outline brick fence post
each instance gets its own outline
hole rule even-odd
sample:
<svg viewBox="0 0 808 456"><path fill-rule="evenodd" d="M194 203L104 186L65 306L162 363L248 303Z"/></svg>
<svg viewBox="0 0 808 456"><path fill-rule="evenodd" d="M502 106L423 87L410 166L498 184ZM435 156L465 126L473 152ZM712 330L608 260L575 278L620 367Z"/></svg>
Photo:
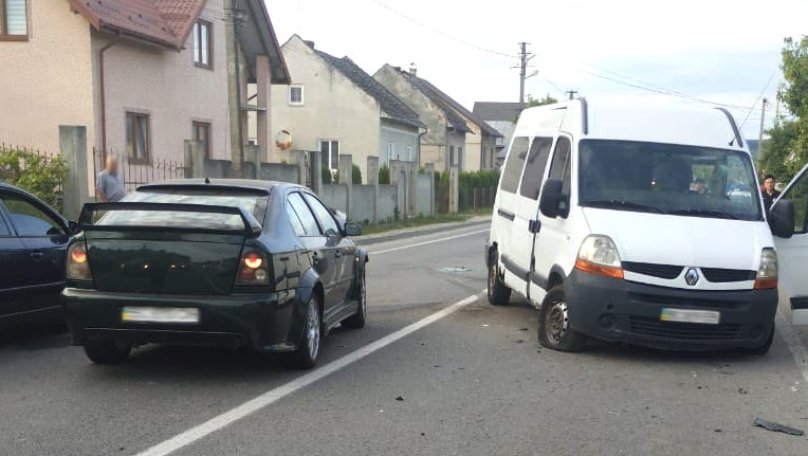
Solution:
<svg viewBox="0 0 808 456"><path fill-rule="evenodd" d="M373 202L371 222L374 223L379 223L379 210L378 212L380 195L379 186L379 158L376 156L367 156L367 174L366 178L368 185L373 186Z"/></svg>
<svg viewBox="0 0 808 456"><path fill-rule="evenodd" d="M339 180L340 184L347 185L346 210L346 214L349 220L351 219L352 193L352 154L340 154L338 164Z"/></svg>

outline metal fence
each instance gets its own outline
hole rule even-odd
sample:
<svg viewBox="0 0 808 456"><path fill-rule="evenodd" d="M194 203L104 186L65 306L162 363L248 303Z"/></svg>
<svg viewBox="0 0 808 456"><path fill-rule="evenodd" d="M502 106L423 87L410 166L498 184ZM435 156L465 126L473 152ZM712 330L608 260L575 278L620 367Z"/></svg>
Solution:
<svg viewBox="0 0 808 456"><path fill-rule="evenodd" d="M66 168L59 155L47 151L8 144L0 142L0 180L17 186L35 195L57 210L61 212L63 208L63 187L66 176Z"/></svg>
<svg viewBox="0 0 808 456"><path fill-rule="evenodd" d="M460 188L458 197L459 211L463 212L468 211L476 211L484 209L492 209L496 195L497 187L469 187L467 188Z"/></svg>
<svg viewBox="0 0 808 456"><path fill-rule="evenodd" d="M142 162L130 160L125 154L121 154L114 150L110 150L106 153L101 149L93 148L94 189L98 174L105 168L105 163L106 157L110 154L118 158L118 167L120 175L123 176L126 191L129 192L133 191L139 186L143 184L160 181L184 178L186 168L184 162L164 159L155 159L153 158L146 162Z"/></svg>

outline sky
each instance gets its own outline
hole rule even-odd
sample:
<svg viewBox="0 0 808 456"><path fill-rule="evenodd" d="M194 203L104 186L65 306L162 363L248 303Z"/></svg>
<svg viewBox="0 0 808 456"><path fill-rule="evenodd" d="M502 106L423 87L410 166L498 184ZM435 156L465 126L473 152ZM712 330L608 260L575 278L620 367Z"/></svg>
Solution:
<svg viewBox="0 0 808 456"><path fill-rule="evenodd" d="M729 105L747 138L758 138L763 97L770 101L765 115L767 128L774 122L777 87L783 80L779 66L784 37L808 36L808 0L729 1L719 0L681 0L673 2L622 0L498 0L494 1L406 0L265 0L279 40L284 43L293 33L316 43L315 47L338 57L347 56L371 74L385 63L406 68L415 62L419 76L426 78L470 109L475 101L518 101L519 87L518 65L519 42L525 41L534 57L530 61L525 92L538 99L548 94L563 99L565 90L576 90L584 96L629 94L663 98L671 97L697 103Z"/></svg>

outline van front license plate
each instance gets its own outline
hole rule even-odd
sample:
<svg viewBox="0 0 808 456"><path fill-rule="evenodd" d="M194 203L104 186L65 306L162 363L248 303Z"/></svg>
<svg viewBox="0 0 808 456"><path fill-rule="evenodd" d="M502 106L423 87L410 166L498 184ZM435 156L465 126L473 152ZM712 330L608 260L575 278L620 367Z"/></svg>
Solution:
<svg viewBox="0 0 808 456"><path fill-rule="evenodd" d="M145 307L123 307L121 316L122 322L166 323L184 323L188 324L199 323L200 319L200 313L198 308L167 308Z"/></svg>
<svg viewBox="0 0 808 456"><path fill-rule="evenodd" d="M683 309L663 308L661 311L660 320L668 322L681 322L686 323L709 324L715 325L719 324L720 318L720 312L716 311L694 310Z"/></svg>

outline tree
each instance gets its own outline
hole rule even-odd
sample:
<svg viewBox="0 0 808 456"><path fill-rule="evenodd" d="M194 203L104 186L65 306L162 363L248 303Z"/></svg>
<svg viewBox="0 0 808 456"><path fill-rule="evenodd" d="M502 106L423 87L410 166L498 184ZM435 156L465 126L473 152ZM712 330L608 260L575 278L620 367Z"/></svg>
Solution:
<svg viewBox="0 0 808 456"><path fill-rule="evenodd" d="M783 89L778 93L778 97L783 101L794 118L781 123L768 131L770 138L766 143L761 145L761 155L759 159L759 166L764 173L775 175L780 182L787 182L801 169L808 160L808 37L804 37L798 41L786 37L782 55L782 69L786 83Z"/></svg>
<svg viewBox="0 0 808 456"><path fill-rule="evenodd" d="M551 104L557 103L559 101L548 94L543 98L539 99L534 99L532 96L528 95L528 99L527 106L528 108L533 107Z"/></svg>

